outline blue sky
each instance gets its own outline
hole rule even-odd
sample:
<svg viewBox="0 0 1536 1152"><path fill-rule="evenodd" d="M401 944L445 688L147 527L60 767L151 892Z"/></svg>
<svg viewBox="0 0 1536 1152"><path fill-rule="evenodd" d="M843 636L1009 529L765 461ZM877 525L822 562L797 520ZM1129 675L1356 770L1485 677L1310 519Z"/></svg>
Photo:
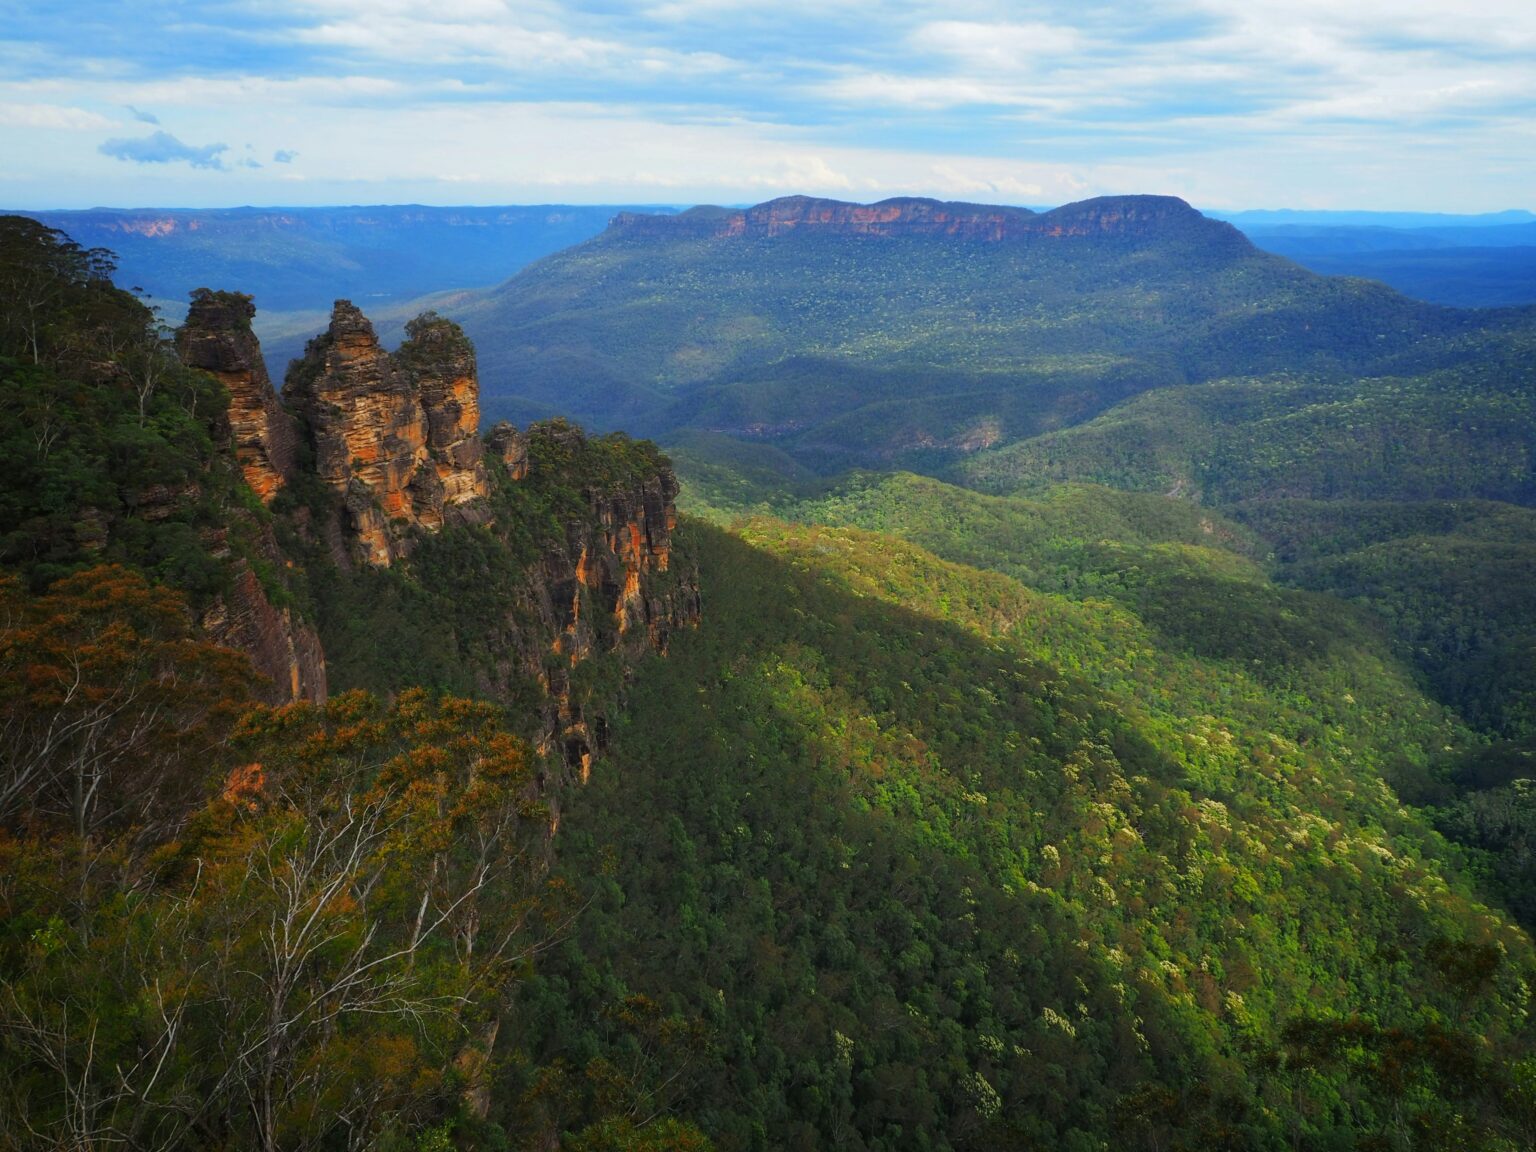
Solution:
<svg viewBox="0 0 1536 1152"><path fill-rule="evenodd" d="M1176 194L1206 208L1276 207L1477 211L1536 206L1536 2L1481 0L1476 7L1433 0L1168 0L1162 3L852 3L845 0L515 0L130 0L0 3L7 38L0 45L0 204L11 207L292 205L345 203L750 202L798 191L864 201L902 193L1041 205L1124 191Z"/></svg>

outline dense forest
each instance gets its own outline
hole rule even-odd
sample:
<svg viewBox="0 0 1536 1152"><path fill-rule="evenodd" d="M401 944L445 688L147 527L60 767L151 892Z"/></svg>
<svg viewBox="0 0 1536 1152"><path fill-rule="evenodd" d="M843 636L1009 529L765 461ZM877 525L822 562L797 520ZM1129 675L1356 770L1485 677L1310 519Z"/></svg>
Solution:
<svg viewBox="0 0 1536 1152"><path fill-rule="evenodd" d="M674 436L683 518L663 550L671 462L649 443L548 422L525 430L517 455L486 449L488 496L434 531L401 527L398 562L369 568L335 545L356 491L329 488L308 458L269 502L247 485L232 447L226 388L186 363L150 308L111 284L112 259L27 220L0 220L0 855L0 1144L9 1147L755 1149L1520 1149L1536 1143L1532 769L1529 416L1518 323L1444 315L1353 284L1312 295L1302 272L1253 265L1295 286L1306 318L1348 301L1434 328L1434 345L1359 353L1375 375L1350 389L1330 369L1239 364L1159 392L1106 361L1067 364L1037 394L1014 377L1019 405L1052 404L1067 430L930 458L941 475L833 471L809 440L734 439L700 424ZM283 702L215 628L246 572L269 603L324 644L329 697ZM605 538L639 550L645 533L657 565L635 591L596 561ZM1061 309L1098 270L1055 254ZM1051 390L1069 377L1103 388L1067 418ZM1061 321L1085 358L1105 315ZM1340 408L1381 452L1343 450ZM1199 266L1201 225L1185 222L1172 243ZM789 358L781 395L806 394ZM809 244L771 251L787 272Z"/></svg>

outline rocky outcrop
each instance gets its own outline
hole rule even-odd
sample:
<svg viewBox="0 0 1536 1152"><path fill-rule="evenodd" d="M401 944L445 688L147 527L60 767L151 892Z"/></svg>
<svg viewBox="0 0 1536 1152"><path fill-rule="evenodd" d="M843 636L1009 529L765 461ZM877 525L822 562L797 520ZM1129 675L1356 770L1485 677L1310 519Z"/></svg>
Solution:
<svg viewBox="0 0 1536 1152"><path fill-rule="evenodd" d="M676 477L653 445L612 436L589 441L580 429L558 420L521 431L503 422L481 441L475 351L456 324L428 312L407 326L408 338L393 355L383 350L368 319L348 301L337 301L329 327L290 369L286 392L290 418L260 372L261 354L250 328L250 299L231 293L201 293L179 341L188 362L219 375L231 394L230 443L248 479L267 502L286 483L299 493L274 520L256 523L240 512L209 549L229 566L230 580L202 611L202 627L212 639L245 652L270 683L270 701L323 700L329 687L321 641L278 593L289 564L336 566L324 579L352 580L359 566L407 566L416 532L435 532L454 522L489 525L508 553L489 562L499 581L467 635L456 637L486 697L524 701L530 680L541 688L544 751L583 776L606 740L607 718L618 698L611 686L596 696L577 670L587 660L607 661L597 681L622 680L640 655L666 649L673 633L698 621L697 574L674 559ZM141 498L143 519L197 495L146 491ZM311 467L323 486L298 485L302 467ZM273 527L280 528L294 553L285 557ZM500 467L494 492L486 447ZM309 439L310 458L300 464L301 436Z"/></svg>
<svg viewBox="0 0 1536 1152"><path fill-rule="evenodd" d="M483 447L479 435L479 390L474 349L457 324L428 312L408 324L408 338L395 357L412 381L426 419L426 451L431 470L422 477L413 503L418 522L429 528L441 527L445 509L458 507L489 494L488 480L482 462Z"/></svg>
<svg viewBox="0 0 1536 1152"><path fill-rule="evenodd" d="M1026 231L1028 235L1049 239L1072 238L1174 239L1197 236L1203 245L1251 248L1250 242L1232 225L1206 217L1180 198L1167 196L1138 195L1097 198L1066 205L1035 217Z"/></svg>
<svg viewBox="0 0 1536 1152"><path fill-rule="evenodd" d="M660 457L654 469L618 482L582 484L583 514L567 519L563 540L545 549L533 587L544 636L553 636L546 649L533 653L547 699L546 740L585 781L593 758L606 744L607 726L602 714L592 714L573 693L571 673L588 658L617 654L623 666L649 651L665 653L675 631L696 626L701 613L697 572L690 566L675 566L672 540L677 521L675 501L680 486L669 465ZM586 447L582 430L559 422L534 426L528 434L545 442L535 457L559 469L561 461L580 456Z"/></svg>
<svg viewBox="0 0 1536 1152"><path fill-rule="evenodd" d="M527 477L529 469L529 438L508 422L503 421L494 426L488 436L489 447L507 468L509 476L514 480L521 480Z"/></svg>
<svg viewBox="0 0 1536 1152"><path fill-rule="evenodd" d="M796 232L883 236L943 235L994 241L1015 233L1034 213L1025 208L954 203L918 198L897 198L866 205L802 196L783 197L742 211L703 208L668 217L626 212L615 217L611 227L636 234L689 234L714 237L777 237Z"/></svg>
<svg viewBox="0 0 1536 1152"><path fill-rule="evenodd" d="M270 381L252 322L256 310L251 297L240 293L200 289L192 293L186 323L176 332L176 346L183 363L213 376L224 386L229 406L213 420L215 439L222 441L244 479L263 504L268 504L297 475L299 426L283 406ZM325 661L317 633L289 607L278 607L253 565L260 565L269 573L282 573L287 562L270 526L239 507L232 507L226 525L202 532L210 555L228 566L226 585L200 608L200 623L206 635L216 643L245 652L266 684L258 692L271 703L324 700L327 692ZM128 495L127 503L137 517L152 523L180 513L201 496L199 484L178 488L154 485ZM242 540L238 549L230 545L232 535Z"/></svg>
<svg viewBox="0 0 1536 1152"><path fill-rule="evenodd" d="M897 198L866 205L794 195L737 211L706 206L673 216L622 212L613 219L610 229L626 235L713 238L772 238L804 233L880 237L942 236L987 243L1084 237L1152 237L1195 227L1243 240L1240 232L1226 224L1206 218L1179 198L1160 196L1105 197L1074 203L1042 214L1020 207L944 202L918 198Z"/></svg>
<svg viewBox="0 0 1536 1152"><path fill-rule="evenodd" d="M315 631L288 607L277 608L250 564L242 558L231 558L234 573L228 588L203 611L200 623L205 633L217 643L246 652L255 670L269 683L260 693L269 703L279 704L300 701L324 703L328 690L325 660L321 642ZM264 559L281 561L281 552L269 527L259 540Z"/></svg>
<svg viewBox="0 0 1536 1152"><path fill-rule="evenodd" d="M299 429L283 407L269 378L251 322L256 310L251 298L245 294L200 289L193 293L186 323L177 331L176 344L183 363L217 377L228 393L227 435L246 482L264 503L269 503L292 475L296 465Z"/></svg>
<svg viewBox="0 0 1536 1152"><path fill-rule="evenodd" d="M672 630L695 623L698 615L697 588L688 580L659 591L650 576L670 573L678 481L668 468L630 489L586 492L591 518L568 523L565 549L547 553L542 564L559 628L552 650L567 656L573 664L591 654L607 637L609 647L629 646L665 651Z"/></svg>
<svg viewBox="0 0 1536 1152"><path fill-rule="evenodd" d="M478 387L473 349L456 324L428 312L408 325L409 338L393 356L382 348L370 322L351 302L336 301L328 331L309 343L304 358L291 367L284 393L302 421L313 448L318 477L343 496L348 531L360 560L385 567L408 553L411 527L434 532L451 516L474 517L473 505L490 493L478 432Z"/></svg>

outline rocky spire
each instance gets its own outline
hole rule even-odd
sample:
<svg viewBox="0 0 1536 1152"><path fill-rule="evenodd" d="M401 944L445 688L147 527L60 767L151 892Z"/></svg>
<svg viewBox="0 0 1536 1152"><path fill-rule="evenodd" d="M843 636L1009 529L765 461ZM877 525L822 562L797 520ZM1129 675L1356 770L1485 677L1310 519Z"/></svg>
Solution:
<svg viewBox="0 0 1536 1152"><path fill-rule="evenodd" d="M229 395L228 435L245 480L264 503L268 503L293 475L299 434L295 422L283 408L269 378L251 322L256 310L250 295L201 289L193 292L187 320L177 334L177 346L183 363L216 376Z"/></svg>
<svg viewBox="0 0 1536 1152"><path fill-rule="evenodd" d="M303 421L314 448L316 470L321 479L345 496L349 530L360 554L369 563L387 566L407 548L409 526L436 531L448 516L490 493L478 434L478 387L473 350L457 324L428 312L408 325L410 338L394 356L384 351L369 320L348 300L335 303L329 330L309 343L303 358L291 367L284 394Z"/></svg>

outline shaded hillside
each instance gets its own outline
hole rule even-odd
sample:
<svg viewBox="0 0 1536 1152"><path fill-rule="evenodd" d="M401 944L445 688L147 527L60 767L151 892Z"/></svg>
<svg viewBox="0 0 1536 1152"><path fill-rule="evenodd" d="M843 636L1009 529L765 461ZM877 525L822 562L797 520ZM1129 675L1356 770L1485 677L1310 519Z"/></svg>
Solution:
<svg viewBox="0 0 1536 1152"><path fill-rule="evenodd" d="M1360 615L1320 596L1273 594L1248 564L1249 600L1314 651L1280 655L1256 673L1244 649L1259 630L1239 627L1213 653L1186 649L1212 614L1201 592L1166 589L1162 616L1033 592L1009 577L951 563L885 534L760 520L698 534L709 616L659 664L644 669L608 759L566 812L558 845L562 875L577 885L598 874L592 908L517 998L521 1046L504 1068L503 1124L532 1143L605 1106L634 1116L684 1111L724 1148L1094 1148L1111 1139L1129 1148L1442 1147L1453 1131L1488 1149L1522 1138L1517 1097L1494 1088L1516 1061L1472 1056L1499 1048L1490 998L1527 939L1517 932L1492 972L1457 889L1435 878L1441 843L1395 801L1378 773L1463 738L1411 685ZM1512 1052L1523 1051L1527 1025L1509 1017Z"/></svg>
<svg viewBox="0 0 1536 1152"><path fill-rule="evenodd" d="M179 303L195 288L212 284L239 285L265 312L325 308L340 295L379 304L408 299L435 291L496 283L529 262L598 234L620 207L555 205L451 208L405 205L326 208L108 209L27 213L48 226L64 230L80 245L111 248L117 255L122 283L136 285L153 297Z"/></svg>
<svg viewBox="0 0 1536 1152"><path fill-rule="evenodd" d="M0 1143L27 1150L109 1143L164 1148L961 1148L1520 1148L1534 1139L1531 940L1495 907L1512 878L1483 868L1496 827L1482 808L1447 812L1488 837L1455 850L1393 792L1394 780L1438 781L1481 751L1477 734L1424 692L1369 606L1271 580L1262 526L1158 496L1075 486L1035 502L963 491L918 476L862 477L831 488L777 448L694 433L688 451L713 468L695 506L723 513L757 499L826 526L758 516L732 531L675 521L676 478L654 445L553 422L477 436L477 351L456 323L425 313L390 353L359 308L340 300L277 396L262 368L247 295L200 291L176 341L109 279L110 261L28 221L0 220L0 403L8 417L0 507ZM252 673L234 588L267 605L262 618L323 645L326 682ZM1050 234L1064 220L1018 213L1000 227L1046 228L1038 243L1099 242ZM1069 219L1101 231L1128 218L1102 206ZM1206 224L1163 201L1148 207L1197 236ZM1143 240L1110 232L1108 250L1133 265ZM927 206L923 225L949 228L966 206ZM949 236L867 236L863 244L951 244ZM821 211L802 201L768 229Z"/></svg>
<svg viewBox="0 0 1536 1152"><path fill-rule="evenodd" d="M1449 836L1473 849L1487 895L1536 925L1536 906L1528 896L1536 873L1536 816L1526 799L1536 768L1536 638L1531 570L1536 570L1536 522L1527 508L1487 501L1250 499L1222 509L1152 492L1127 492L1081 484L1034 487L1028 496L995 497L911 475L861 474L830 485L762 467L752 471L721 455L696 455L710 443L681 453L689 506L723 521L747 511L768 512L812 523L853 525L913 541L950 560L1006 573L1032 588L1083 602L1114 601L1157 631L1161 643L1208 658L1228 659L1269 683L1278 676L1288 684L1315 660L1374 648L1411 670L1422 690L1462 718L1478 738L1424 762L1394 761L1385 771L1393 786ZM1104 675L1105 658L1074 662L1087 675ZM1343 600L1362 614L1342 613Z"/></svg>
<svg viewBox="0 0 1536 1152"><path fill-rule="evenodd" d="M698 621L694 568L671 548L676 481L655 446L554 424L479 437L474 351L453 323L424 314L395 354L384 352L363 315L344 300L298 370L288 411L263 370L249 295L200 289L175 339L136 297L112 285L113 257L21 217L0 217L0 865L0 1145L18 1150L115 1144L166 1149L315 1147L350 1138L370 1147L483 1125L488 1066L508 985L576 909L548 876L547 850L566 788L585 776L608 738L634 660Z"/></svg>
<svg viewBox="0 0 1536 1152"><path fill-rule="evenodd" d="M1462 313L1424 305L1364 281L1325 279L1257 250L1234 229L1169 198L1127 197L1084 202L1043 213L916 200L861 206L791 197L742 212L714 210L670 218L622 216L600 237L541 262L478 301L454 309L483 351L489 408L523 414L557 407L593 422L667 436L687 427L765 440L818 469L902 460L921 466L1084 421L1116 402L1147 390L1242 373L1307 370L1325 375L1407 373L1462 362L1473 347L1497 346L1530 326L1529 316Z"/></svg>

